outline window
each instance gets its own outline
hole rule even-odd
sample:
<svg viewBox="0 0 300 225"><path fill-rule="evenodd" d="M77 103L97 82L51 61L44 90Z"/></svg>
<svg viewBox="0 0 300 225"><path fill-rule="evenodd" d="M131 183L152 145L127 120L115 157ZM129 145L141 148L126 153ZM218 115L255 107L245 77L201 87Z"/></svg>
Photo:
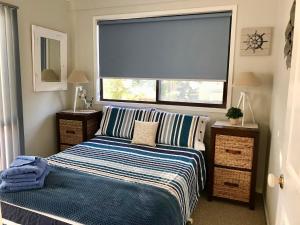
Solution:
<svg viewBox="0 0 300 225"><path fill-rule="evenodd" d="M225 82L199 81L164 80L151 80L129 79L115 79L105 78L101 80L101 100L108 101L140 102L161 104L184 105L214 107L223 107L226 100Z"/></svg>
<svg viewBox="0 0 300 225"><path fill-rule="evenodd" d="M100 100L107 101L116 101L179 105L220 108L226 108L229 70L230 66L229 60L230 56L232 9L221 12L154 17L131 19L105 19L98 21L98 47L100 82Z"/></svg>

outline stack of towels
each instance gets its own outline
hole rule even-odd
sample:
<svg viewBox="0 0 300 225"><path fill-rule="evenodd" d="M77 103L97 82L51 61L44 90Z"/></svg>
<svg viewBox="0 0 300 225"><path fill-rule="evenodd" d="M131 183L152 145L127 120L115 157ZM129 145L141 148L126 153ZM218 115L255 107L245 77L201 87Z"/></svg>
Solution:
<svg viewBox="0 0 300 225"><path fill-rule="evenodd" d="M50 169L45 159L33 156L18 156L8 169L4 170L1 174L1 178L0 191L5 192L13 192L25 190L41 188L44 186L44 182L46 177L49 173Z"/></svg>

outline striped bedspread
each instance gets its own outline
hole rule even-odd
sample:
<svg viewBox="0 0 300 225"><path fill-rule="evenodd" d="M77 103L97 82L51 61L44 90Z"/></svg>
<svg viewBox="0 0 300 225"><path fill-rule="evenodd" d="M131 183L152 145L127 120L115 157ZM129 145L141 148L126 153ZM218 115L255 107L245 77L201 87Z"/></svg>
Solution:
<svg viewBox="0 0 300 225"><path fill-rule="evenodd" d="M201 152L193 149L187 148L164 145L159 145L155 148L135 145L131 144L130 140L103 136L99 136L89 141L80 144L48 158L49 165L72 169L91 174L123 181L144 184L163 189L168 192L176 198L181 210L183 221L186 221L190 216L197 202L200 192L204 187L206 176L205 165L203 156Z"/></svg>

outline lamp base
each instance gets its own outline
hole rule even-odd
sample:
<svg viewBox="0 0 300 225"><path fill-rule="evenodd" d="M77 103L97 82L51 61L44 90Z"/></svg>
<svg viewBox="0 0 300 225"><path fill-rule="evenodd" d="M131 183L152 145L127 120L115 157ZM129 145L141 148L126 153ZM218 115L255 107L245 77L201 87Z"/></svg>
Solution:
<svg viewBox="0 0 300 225"><path fill-rule="evenodd" d="M242 121L242 126L244 126L245 122L245 117L246 113L245 108L245 104L248 104L248 106L250 110L252 117L252 119L253 123L257 123L255 121L254 115L250 101L250 100L246 92L241 92L239 101L237 107L238 109L242 103L242 110L243 114Z"/></svg>
<svg viewBox="0 0 300 225"><path fill-rule="evenodd" d="M82 90L82 86L76 86L75 89L75 94L74 98L73 111L75 114L77 105L78 92Z"/></svg>

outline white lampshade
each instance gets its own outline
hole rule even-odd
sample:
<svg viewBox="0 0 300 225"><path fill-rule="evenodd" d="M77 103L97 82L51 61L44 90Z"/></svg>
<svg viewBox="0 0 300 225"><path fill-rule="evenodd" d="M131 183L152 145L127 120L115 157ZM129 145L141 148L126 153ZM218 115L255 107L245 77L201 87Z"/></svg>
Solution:
<svg viewBox="0 0 300 225"><path fill-rule="evenodd" d="M81 71L76 71L76 70L72 72L68 78L68 82L70 83L77 84L83 83L87 83L89 82L87 78L85 73Z"/></svg>
<svg viewBox="0 0 300 225"><path fill-rule="evenodd" d="M239 75L235 80L234 85L237 86L244 86L253 87L260 86L260 80L255 76L253 72L243 72L239 74Z"/></svg>

